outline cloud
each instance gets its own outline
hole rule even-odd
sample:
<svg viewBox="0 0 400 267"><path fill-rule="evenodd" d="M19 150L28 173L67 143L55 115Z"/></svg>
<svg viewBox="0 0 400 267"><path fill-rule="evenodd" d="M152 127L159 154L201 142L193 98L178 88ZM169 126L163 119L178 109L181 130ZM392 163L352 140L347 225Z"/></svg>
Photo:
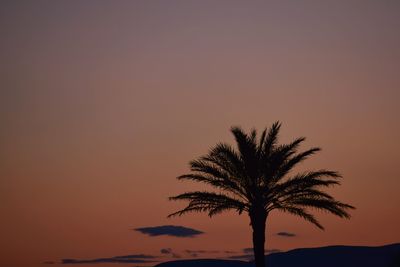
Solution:
<svg viewBox="0 0 400 267"><path fill-rule="evenodd" d="M296 235L296 234L288 232L279 232L275 235L286 237L295 237Z"/></svg>
<svg viewBox="0 0 400 267"><path fill-rule="evenodd" d="M149 263L156 262L155 258L157 258L155 256L142 254L133 254L135 255L130 255L118 256L107 258L85 259L62 259L61 262L63 264L79 264L100 263Z"/></svg>
<svg viewBox="0 0 400 267"><path fill-rule="evenodd" d="M172 253L172 249L170 248L164 248L160 250L161 254L171 254Z"/></svg>
<svg viewBox="0 0 400 267"><path fill-rule="evenodd" d="M222 252L218 250L185 250L184 252L188 254L192 257L198 257L200 253L201 254L214 254Z"/></svg>
<svg viewBox="0 0 400 267"><path fill-rule="evenodd" d="M181 226L167 225L163 225L165 226L146 227L133 229L134 230L150 236L157 236L164 235L178 237L194 237L198 235L203 234L203 232L198 230Z"/></svg>
<svg viewBox="0 0 400 267"><path fill-rule="evenodd" d="M181 258L181 256L180 255L175 253L171 248L163 248L160 250L161 254L165 254L170 255L174 258Z"/></svg>
<svg viewBox="0 0 400 267"><path fill-rule="evenodd" d="M211 253L209 254L216 253L220 253L220 251L216 250L185 250L185 252L189 254L194 253L202 254L205 253Z"/></svg>
<svg viewBox="0 0 400 267"><path fill-rule="evenodd" d="M242 252L248 254L249 253L253 253L253 248L245 248L241 251L244 251Z"/></svg>

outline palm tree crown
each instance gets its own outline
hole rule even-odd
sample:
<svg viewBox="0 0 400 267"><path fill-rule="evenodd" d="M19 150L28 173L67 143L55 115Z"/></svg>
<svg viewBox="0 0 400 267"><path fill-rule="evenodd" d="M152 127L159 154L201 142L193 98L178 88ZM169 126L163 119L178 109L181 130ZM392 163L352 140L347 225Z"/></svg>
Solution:
<svg viewBox="0 0 400 267"><path fill-rule="evenodd" d="M275 122L270 128L266 128L257 139L257 133L254 129L248 134L238 127L231 128L237 144L237 149L225 143L218 143L205 155L190 162L191 173L179 176L178 180L191 180L208 184L218 190L187 192L170 198L170 200L186 200L190 203L183 209L168 216L179 216L189 212L207 212L210 217L228 210L236 210L240 215L243 211L248 213L253 231L253 238L256 266L264 266L265 223L269 213L273 210L283 211L301 217L322 229L324 228L313 215L309 212L310 208L326 211L342 218L350 218L346 210L354 207L338 201L328 194L322 191L322 188L339 184L341 176L337 172L324 169L293 174L292 171L295 166L320 150L320 148L312 148L302 152L298 152L298 147L306 139L301 137L288 144L278 144L278 134L281 126L280 122Z"/></svg>

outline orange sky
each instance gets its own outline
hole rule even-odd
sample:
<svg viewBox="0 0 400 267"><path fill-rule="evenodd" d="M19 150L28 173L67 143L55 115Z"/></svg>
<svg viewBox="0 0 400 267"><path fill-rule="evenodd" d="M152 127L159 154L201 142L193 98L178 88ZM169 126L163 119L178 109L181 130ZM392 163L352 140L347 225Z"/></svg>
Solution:
<svg viewBox="0 0 400 267"><path fill-rule="evenodd" d="M400 196L397 192L400 185L399 101L400 97L400 3L393 1L297 1L248 2L238 1L75 1L3 1L0 7L0 216L0 266L42 266L43 261L58 261L64 258L97 258L140 253L159 255L162 248L170 248L184 256L183 250L239 250L251 246L249 223L247 217L228 214L209 219L205 214L169 219L165 216L184 204L168 202L167 197L198 186L177 181L175 177L188 171L188 161L207 152L209 147L220 141L233 142L228 129L233 125L262 129L276 120L283 121L281 140L285 142L300 136L308 137L304 147L319 146L324 150L301 168L330 168L344 174L343 185L332 192L338 198L357 207L350 222L319 214L327 230L321 231L295 218L273 213L268 225L267 248L284 249L338 244L357 245L378 245L400 241ZM166 224L182 225L206 232L194 238L149 237L129 229ZM280 237L275 234L281 231L294 232L296 237Z"/></svg>

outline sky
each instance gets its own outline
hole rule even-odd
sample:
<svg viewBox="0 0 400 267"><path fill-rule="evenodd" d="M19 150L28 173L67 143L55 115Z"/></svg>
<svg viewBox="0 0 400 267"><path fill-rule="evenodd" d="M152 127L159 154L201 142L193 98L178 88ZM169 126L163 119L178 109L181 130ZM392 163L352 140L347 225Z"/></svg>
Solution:
<svg viewBox="0 0 400 267"><path fill-rule="evenodd" d="M327 214L316 213L326 230L322 231L299 219L278 213L272 213L267 224L267 249L284 251L295 248L334 245L379 245L400 242L400 194L400 140L399 108L400 92L400 1L376 1L1 1L0 6L0 212L0 266L35 267L54 262L51 266L59 266L62 259L90 260L130 255L130 259L167 261L178 258L239 256L252 244L248 217L229 213L209 219L205 213L167 219L167 215L183 207L184 203L169 202L168 197L190 189L200 189L202 185L177 181L175 177L188 172L188 161L206 153L211 146L222 141L234 144L229 128L236 124L248 130L254 127L261 130L278 120L282 122L281 142L288 142L299 136L308 137L302 149L318 146L323 150L300 166L298 170L326 168L339 171L344 177L341 186L329 191L340 200L356 206L351 220L341 220ZM180 236L165 225L180 226L186 234ZM116 266L107 262L101 266Z"/></svg>

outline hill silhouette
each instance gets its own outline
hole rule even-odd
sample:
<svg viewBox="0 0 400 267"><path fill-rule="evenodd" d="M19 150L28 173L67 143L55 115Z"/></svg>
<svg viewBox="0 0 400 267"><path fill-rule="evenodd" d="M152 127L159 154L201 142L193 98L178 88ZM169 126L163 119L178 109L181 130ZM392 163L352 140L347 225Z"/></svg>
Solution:
<svg viewBox="0 0 400 267"><path fill-rule="evenodd" d="M306 248L296 249L285 252L274 253L266 256L266 266L271 267L340 267L400 267L400 243L376 247L358 246L333 246L314 248ZM181 260L162 263L154 267L253 267L255 263L236 260L206 259L195 259L193 260Z"/></svg>

